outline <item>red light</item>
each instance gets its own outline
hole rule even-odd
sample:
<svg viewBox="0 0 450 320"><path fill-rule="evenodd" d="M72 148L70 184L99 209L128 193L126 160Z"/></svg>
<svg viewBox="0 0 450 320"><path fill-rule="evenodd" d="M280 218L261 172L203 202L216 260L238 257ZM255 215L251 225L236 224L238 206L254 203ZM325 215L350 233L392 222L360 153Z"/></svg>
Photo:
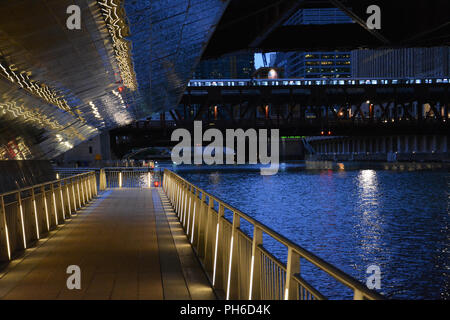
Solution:
<svg viewBox="0 0 450 320"><path fill-rule="evenodd" d="M324 135L324 131L321 131L321 135Z"/></svg>
<svg viewBox="0 0 450 320"><path fill-rule="evenodd" d="M157 181L155 181L154 184L155 187L159 187L159 182Z"/></svg>
<svg viewBox="0 0 450 320"><path fill-rule="evenodd" d="M328 135L331 135L331 131L328 131Z"/></svg>
<svg viewBox="0 0 450 320"><path fill-rule="evenodd" d="M123 87L119 87L118 90L120 92L124 91L123 90Z"/></svg>

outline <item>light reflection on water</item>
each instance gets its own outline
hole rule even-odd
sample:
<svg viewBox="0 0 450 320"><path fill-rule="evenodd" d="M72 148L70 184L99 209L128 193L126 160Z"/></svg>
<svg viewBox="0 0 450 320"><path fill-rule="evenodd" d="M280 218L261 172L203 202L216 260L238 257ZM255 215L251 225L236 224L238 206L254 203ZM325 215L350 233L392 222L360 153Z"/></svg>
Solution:
<svg viewBox="0 0 450 320"><path fill-rule="evenodd" d="M450 270L449 193L450 173L439 171L422 171L400 172L377 170L320 170L286 169L273 176L261 176L259 171L236 167L232 170L199 167L186 169L178 167L178 173L193 183L243 211L327 261L365 283L367 266L378 265L381 269L381 293L391 298L424 299L449 299L450 283ZM351 293L332 281L324 274L316 271L307 262L301 265L303 276L323 293L331 298L350 297ZM286 250L268 239L264 239L266 247L284 262L286 257Z"/></svg>

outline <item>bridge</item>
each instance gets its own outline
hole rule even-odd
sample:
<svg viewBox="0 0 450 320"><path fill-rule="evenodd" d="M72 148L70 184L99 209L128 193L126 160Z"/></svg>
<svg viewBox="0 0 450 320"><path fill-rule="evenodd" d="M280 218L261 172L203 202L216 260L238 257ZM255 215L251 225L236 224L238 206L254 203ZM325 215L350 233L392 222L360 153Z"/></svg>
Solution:
<svg viewBox="0 0 450 320"><path fill-rule="evenodd" d="M6 263L0 274L0 299L7 299L218 299L233 299L314 300L327 298L302 277L299 268L300 260L308 261L350 290L354 299L378 299L382 297L345 273L242 212L167 170L163 172L139 168L104 168L96 170L82 169L57 169L57 180L6 193L0 194L0 260ZM282 261L264 247L263 234L268 235L287 248L287 261ZM69 290L69 266L77 266L81 272L80 290ZM252 226L252 232L243 227L244 222Z"/></svg>

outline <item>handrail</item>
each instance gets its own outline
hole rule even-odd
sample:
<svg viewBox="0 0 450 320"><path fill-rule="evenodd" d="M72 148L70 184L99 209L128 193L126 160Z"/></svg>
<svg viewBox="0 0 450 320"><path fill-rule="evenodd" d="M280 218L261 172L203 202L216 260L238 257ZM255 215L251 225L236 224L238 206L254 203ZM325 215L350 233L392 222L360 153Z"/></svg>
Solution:
<svg viewBox="0 0 450 320"><path fill-rule="evenodd" d="M58 182L63 181L91 174L93 172L83 172L85 173L80 173L80 174L69 177L58 179L51 181L38 184L32 186L28 186L23 188L5 192L5 193L0 194L0 197L6 196L18 193L18 192L22 192L40 187L50 185L56 183L60 183Z"/></svg>
<svg viewBox="0 0 450 320"><path fill-rule="evenodd" d="M166 193L169 193L169 198L177 211L183 211L183 204L186 209L186 202L198 201L206 207L206 197L209 197L211 212L217 213L220 218L220 213L216 212L211 206L211 201L219 203L219 211L223 211L225 208L233 212L233 220L231 223L236 230L240 230L239 225L239 218L242 218L253 225L254 229L261 233L265 233L288 248L288 265L286 266L287 272L291 273L290 277L294 277L297 272L291 270L293 266L297 268L295 260L301 258L305 259L338 281L353 290L354 294L354 299L384 299L384 297L374 291L369 289L357 280L305 249L273 230L269 227L223 201L219 198L207 192L191 183L173 172L169 170L165 169L164 174L163 186ZM286 288L286 299L291 297L290 288ZM197 196L202 193L202 200ZM261 244L256 243L256 248ZM187 230L188 234L193 231ZM189 214L191 209L193 207L189 207ZM200 230L199 233L207 231ZM185 195L180 196L180 192ZM207 242L204 246L209 246ZM230 247L230 252L234 251ZM252 260L256 259L253 255ZM180 206L180 198L182 202ZM215 254L217 256L217 248Z"/></svg>
<svg viewBox="0 0 450 320"><path fill-rule="evenodd" d="M0 194L0 261L9 261L14 258L15 252L21 251L26 249L40 239L48 236L49 232L65 221L66 219L70 219L79 209L83 207L98 194L96 176L94 171L92 171L33 185ZM4 200L14 200L7 203ZM21 194L25 192L25 197Z"/></svg>

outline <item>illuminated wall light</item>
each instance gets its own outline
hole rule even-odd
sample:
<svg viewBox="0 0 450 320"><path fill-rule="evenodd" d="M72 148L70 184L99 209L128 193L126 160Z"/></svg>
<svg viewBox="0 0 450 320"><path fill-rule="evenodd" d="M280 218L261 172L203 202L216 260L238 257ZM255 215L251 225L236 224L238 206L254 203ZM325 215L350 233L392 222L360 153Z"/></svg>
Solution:
<svg viewBox="0 0 450 320"><path fill-rule="evenodd" d="M147 177L148 187L151 188L151 175L149 171L147 174Z"/></svg>
<svg viewBox="0 0 450 320"><path fill-rule="evenodd" d="M119 188L122 188L122 172L119 172Z"/></svg>

